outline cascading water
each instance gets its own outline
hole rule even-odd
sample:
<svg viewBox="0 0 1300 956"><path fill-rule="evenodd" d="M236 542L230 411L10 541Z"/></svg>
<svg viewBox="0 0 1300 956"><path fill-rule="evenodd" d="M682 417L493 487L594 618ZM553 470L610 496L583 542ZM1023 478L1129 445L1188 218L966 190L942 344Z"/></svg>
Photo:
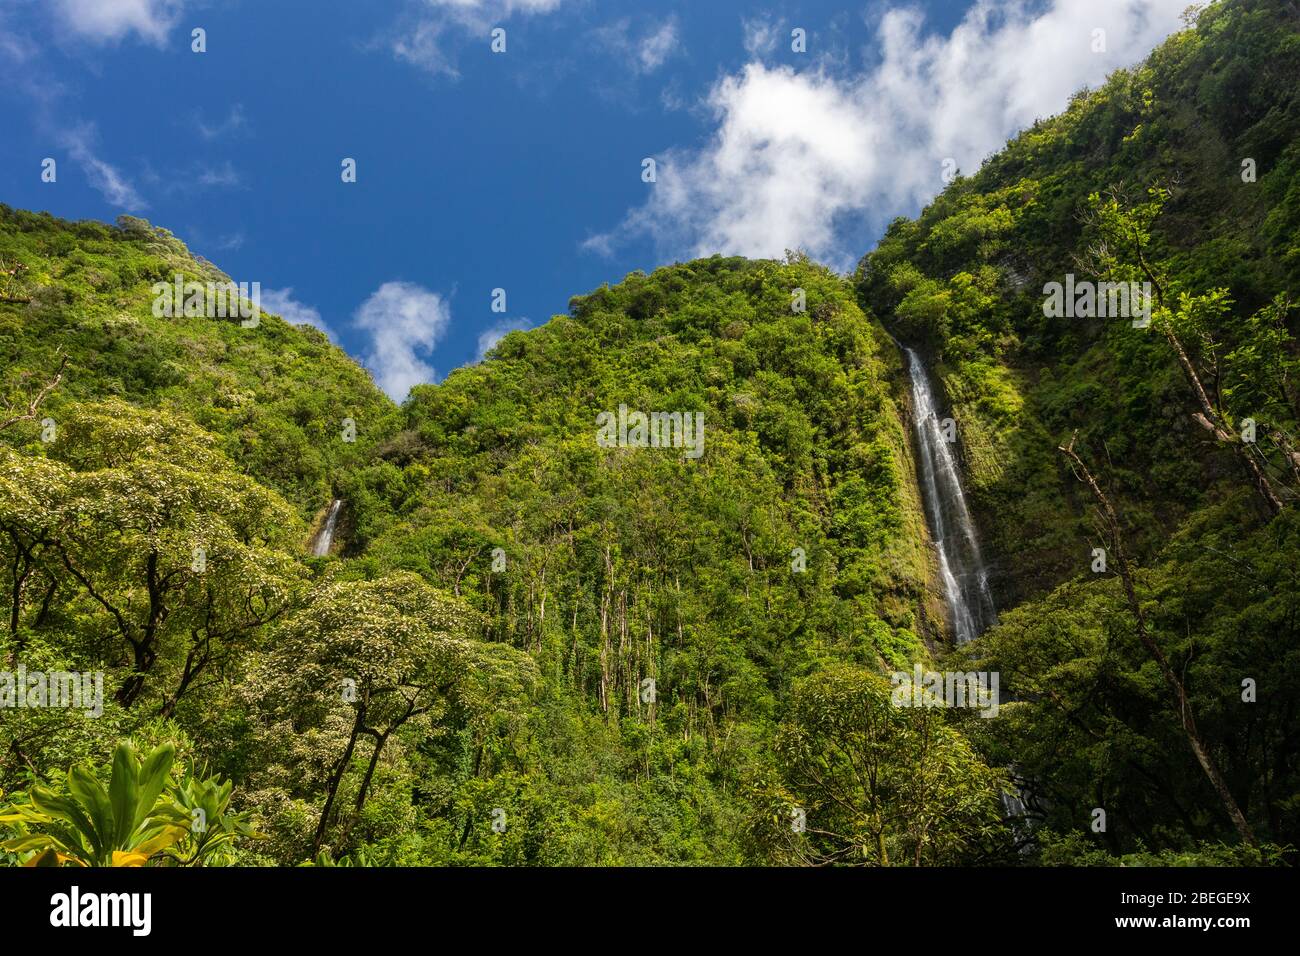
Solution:
<svg viewBox="0 0 1300 956"><path fill-rule="evenodd" d="M982 558L974 525L965 499L952 443L946 438L937 413L937 406L928 373L914 350L905 347L911 381L922 497L935 546L955 641L960 644L972 639L996 622L996 613L989 586L988 573Z"/></svg>
<svg viewBox="0 0 1300 956"><path fill-rule="evenodd" d="M338 516L342 503L341 499L334 499L324 524L313 545L313 555L317 557L324 557L328 555L331 547Z"/></svg>
<svg viewBox="0 0 1300 956"><path fill-rule="evenodd" d="M989 586L988 572L982 557L974 525L965 499L952 442L947 440L940 422L929 374L913 349L904 348L909 367L917 441L918 468L921 482L921 492L937 555L955 641L960 644L979 636L987 628L997 623L996 611ZM1022 782L1020 790L1003 791L1000 796L1004 813L1027 851L1031 830L1025 825L1027 788Z"/></svg>

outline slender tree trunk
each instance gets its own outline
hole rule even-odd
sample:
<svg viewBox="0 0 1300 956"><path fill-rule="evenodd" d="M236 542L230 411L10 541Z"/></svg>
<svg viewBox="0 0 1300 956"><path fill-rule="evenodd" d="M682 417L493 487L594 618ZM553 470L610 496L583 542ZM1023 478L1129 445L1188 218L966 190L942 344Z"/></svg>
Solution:
<svg viewBox="0 0 1300 956"><path fill-rule="evenodd" d="M344 774L351 759L365 719L366 709L363 703L358 706L356 719L345 752L337 765L328 786L326 799L314 837L313 852L318 853L325 836L331 811Z"/></svg>
<svg viewBox="0 0 1300 956"><path fill-rule="evenodd" d="M600 697L602 712L608 714L609 709L610 657L611 649L609 631L609 616L613 590L612 585L612 565L608 545L605 552L606 581L601 603L601 648L599 661L601 670Z"/></svg>
<svg viewBox="0 0 1300 956"><path fill-rule="evenodd" d="M10 626L11 636L16 642L19 625L23 591L27 580L32 570L32 564L29 552L18 543L16 536L13 536L16 549L13 563Z"/></svg>
<svg viewBox="0 0 1300 956"><path fill-rule="evenodd" d="M124 680L115 695L117 702L125 709L132 707L143 689L146 679L146 675L151 669L156 658L156 652L144 640L132 641L134 672Z"/></svg>
<svg viewBox="0 0 1300 956"><path fill-rule="evenodd" d="M167 696L160 708L159 715L164 718L171 718L180 700L188 690L192 683L202 671L208 662L208 654L198 655L198 646L194 645L187 654L182 676L176 690L171 694Z"/></svg>
<svg viewBox="0 0 1300 956"><path fill-rule="evenodd" d="M1191 704L1184 686L1159 646L1149 633L1124 549L1119 520L1111 503L1082 459L1074 450L1075 437L1069 444L1058 448L1072 463L1080 480L1086 483L1100 504L1111 534L1115 560L1118 567L1126 599L1140 642L1155 661L1175 697L1182 727L1193 752L1242 839L1249 844L1256 845L1257 839L1248 821L1234 798L1196 725Z"/></svg>
<svg viewBox="0 0 1300 956"><path fill-rule="evenodd" d="M374 748L355 801L354 809L358 814L362 810L383 748L393 728L390 728L381 734L375 734L376 740Z"/></svg>
<svg viewBox="0 0 1300 956"><path fill-rule="evenodd" d="M386 729L382 734L370 728L362 728L362 733L367 733L375 738L375 744L366 770L354 804L354 811L345 824L339 842L340 846L345 846L352 829L358 818L365 802L381 752L389 736L397 725Z"/></svg>
<svg viewBox="0 0 1300 956"><path fill-rule="evenodd" d="M125 708L129 709L140 695L146 682L146 676L151 670L157 658L156 642L158 631L167 615L164 599L164 578L159 577L159 556L157 551L152 551L146 562L146 586L149 599L149 611L140 639L132 642L135 661L135 671L123 684L117 694L117 700Z"/></svg>
<svg viewBox="0 0 1300 956"><path fill-rule="evenodd" d="M50 578L50 583L43 598L40 609L34 622L33 627L38 629L44 626L52 600L57 589L58 582L51 572L46 571Z"/></svg>
<svg viewBox="0 0 1300 956"><path fill-rule="evenodd" d="M1202 410L1191 415L1194 421L1221 442L1228 445L1242 464L1257 492L1264 501L1271 515L1279 514L1283 506L1259 460L1252 454L1249 446L1232 430L1231 423L1227 422L1210 406L1206 395L1176 337L1169 333L1169 337L1180 357L1180 361L1202 404Z"/></svg>
<svg viewBox="0 0 1300 956"><path fill-rule="evenodd" d="M1249 447L1240 439L1231 423L1225 421L1210 398L1195 366L1174 330L1165 324L1162 330L1174 353L1200 408L1200 412L1192 415L1193 419L1223 443L1228 444L1244 467L1271 515L1279 515L1283 506L1258 460L1252 455ZM1158 309L1163 307L1164 288L1145 256L1140 237L1135 237L1135 246L1139 267L1153 286Z"/></svg>

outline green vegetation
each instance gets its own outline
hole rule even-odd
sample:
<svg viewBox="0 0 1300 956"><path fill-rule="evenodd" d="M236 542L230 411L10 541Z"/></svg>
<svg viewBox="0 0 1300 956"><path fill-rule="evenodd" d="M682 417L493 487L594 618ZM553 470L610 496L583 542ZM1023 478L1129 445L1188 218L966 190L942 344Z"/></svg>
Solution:
<svg viewBox="0 0 1300 956"><path fill-rule="evenodd" d="M1227 363L1215 385L1225 394L1255 374L1250 355L1295 359L1286 321L1263 338L1249 320L1280 295L1300 301L1300 108L1291 79L1300 71L1300 40L1295 12L1284 2L1213 4L1200 12L1195 28L1175 34L1136 69L1115 72L1099 90L1078 93L1064 114L1037 122L967 178L957 178L915 221L897 220L855 275L861 302L905 339L926 345L958 418L976 516L1000 561L1000 605L1009 606L1045 592L1077 572L1087 521L1061 506L1064 464L1054 448L1077 427L1081 446L1109 456L1113 488L1131 522L1134 547L1148 556L1191 511L1216 494L1231 455L1204 454L1185 377L1162 337L1112 320L1045 317L1043 284L1074 274L1079 280L1140 279L1130 246L1121 265L1098 255L1109 225L1100 201L1115 198L1124 210L1141 210L1152 186L1169 190L1145 256L1174 283L1165 296L1173 307L1180 292L1203 297L1222 287L1232 307L1202 317L1214 345L1197 356L1206 364ZM1274 420L1294 437L1294 382L1284 408L1250 407L1260 396L1239 394L1231 400L1239 412ZM1253 159L1256 181L1244 183L1242 162ZM1196 357L1202 344L1193 337L1186 343Z"/></svg>
<svg viewBox="0 0 1300 956"><path fill-rule="evenodd" d="M397 411L363 371L318 330L263 315L257 330L242 329L238 319L154 318L150 286L180 273L193 282L230 282L212 263L194 258L172 234L133 217L121 217L116 228L97 222L64 223L48 215L12 209L0 203L0 281L9 277L9 288L0 283L0 366L9 371L4 384L14 389L48 380L66 356L72 369L45 407L55 418L66 401L117 397L145 408L177 412L220 439L220 448L243 469L302 509L316 509L341 474L368 460L373 443L384 438ZM360 423L354 445L337 440L347 416Z"/></svg>
<svg viewBox="0 0 1300 956"><path fill-rule="evenodd" d="M1019 136L972 177L955 180L915 221L898 220L848 280L792 252L781 262L715 257L669 266L572 299L568 314L502 340L486 361L414 390L400 409L320 333L265 316L259 324L152 316L150 286L173 275L225 280L168 233L138 220L72 223L0 207L0 596L0 671L55 676L104 672L100 702L0 709L0 862L35 865L1278 864L1300 839L1295 713L1300 705L1300 440L1296 323L1300 255L1300 21L1285 2L1214 4L1149 58ZM951 648L913 461L907 376L891 333L929 356L956 419L973 507L990 555L1002 622L971 644ZM895 706L887 674L916 666L999 672L1005 699L998 714ZM1068 274L1157 285L1151 324L1045 316L1042 287ZM596 416L620 409L703 414L705 452L599 445ZM308 533L332 498L344 500L337 553L311 558ZM1002 794L1013 779L1027 785L1033 825L1004 822ZM1096 547L1112 558L1105 574L1093 571Z"/></svg>
<svg viewBox="0 0 1300 956"><path fill-rule="evenodd" d="M169 776L176 755L172 744L161 744L142 760L126 741L115 750L109 786L105 788L90 765L77 765L68 771L66 786L58 790L38 784L32 785L25 802L18 803L0 818L24 834L0 844L0 849L28 857L27 866L143 866L155 862L184 866L216 861L235 838L257 836L238 814L227 812L232 786L214 779L196 779L190 772L178 783Z"/></svg>
<svg viewBox="0 0 1300 956"><path fill-rule="evenodd" d="M1300 106L1288 77L1300 67L1300 22L1283 3L1221 3L1201 11L1194 28L1175 35L1138 68L1114 74L1100 90L1078 94L1065 114L1035 124L969 178L956 180L915 222L899 220L854 276L862 303L933 356L959 424L974 509L992 553L1002 624L953 657L997 672L1015 696L996 721L963 720L979 752L995 766L1011 766L1036 791L1045 825L1035 838L1048 862L1196 860L1203 841L1240 839L1189 745L1160 665L1140 638L1147 633L1183 686L1207 751L1260 841L1296 843L1294 730L1298 545L1295 533L1300 395L1296 390L1295 302L1300 298L1295 239L1300 230ZM1151 326L1137 329L1125 318L1063 318L1044 315L1044 284L1064 281L1068 272L1081 281L1151 282ZM1111 528L1072 462L1056 450L1071 440L1117 512ZM1128 550L1139 618L1116 577L1115 541ZM1094 573L1094 547L1109 551L1108 573ZM1095 807L1109 814L1104 834L1088 826ZM1206 849L1210 862L1231 857Z"/></svg>

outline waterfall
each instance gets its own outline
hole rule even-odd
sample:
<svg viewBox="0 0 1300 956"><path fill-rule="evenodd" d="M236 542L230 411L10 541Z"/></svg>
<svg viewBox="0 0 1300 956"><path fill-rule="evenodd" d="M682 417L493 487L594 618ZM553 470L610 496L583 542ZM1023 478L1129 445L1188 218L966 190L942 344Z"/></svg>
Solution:
<svg viewBox="0 0 1300 956"><path fill-rule="evenodd" d="M929 374L913 349L904 348L909 367L917 441L918 466L923 501L932 537L936 545L940 573L955 641L960 644L972 639L996 622L996 613L989 586L988 571L983 561L974 524L971 518L964 493L952 442L947 440L940 422Z"/></svg>
<svg viewBox="0 0 1300 956"><path fill-rule="evenodd" d="M317 557L323 557L329 554L332 543L338 516L342 503L341 499L334 499L332 503L327 517L322 528L316 537L313 546L313 555Z"/></svg>
<svg viewBox="0 0 1300 956"><path fill-rule="evenodd" d="M917 440L918 469L926 515L937 550L940 571L955 641L959 644L970 640L998 621L976 532L965 498L952 442L945 439L929 374L913 349L904 347L909 366ZM1003 813L1021 843L1022 854L1031 850L1033 822L1027 806L1036 803L1031 788L1024 784L999 793ZM1016 774L1014 762L1008 769ZM1008 699L1004 688L1001 699Z"/></svg>

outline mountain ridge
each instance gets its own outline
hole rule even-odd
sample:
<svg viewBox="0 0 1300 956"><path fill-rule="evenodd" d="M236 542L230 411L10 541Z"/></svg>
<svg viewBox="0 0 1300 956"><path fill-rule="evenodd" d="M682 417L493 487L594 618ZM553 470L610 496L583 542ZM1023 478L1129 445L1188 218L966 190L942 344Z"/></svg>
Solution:
<svg viewBox="0 0 1300 956"><path fill-rule="evenodd" d="M265 834L224 851L223 862L429 864L1266 864L1294 856L1300 769L1291 740L1300 691L1300 531L1284 440L1300 432L1294 299L1300 292L1300 97L1300 13L1282 0L1223 0L1132 68L1016 137L972 176L957 178L915 220L897 219L849 278L791 252L783 261L717 256L666 266L572 298L568 313L502 339L486 358L393 404L324 335L268 317L259 326L151 316L146 289L174 273L224 279L165 231L128 218L116 228L0 208L0 258L25 264L31 302L0 302L6 392L19 404L68 357L68 374L40 408L56 425L51 441L34 420L0 432L0 566L10 570L0 652L33 668L105 671L112 694L100 719L75 725L35 708L4 724L0 787L22 794L26 775L102 761L119 738L167 744L235 782L233 807ZM922 353L943 390L981 540L993 557L998 625L953 648L918 481L907 373L896 337ZM1062 321L1045 314L1039 288L1071 275L1160 282L1167 291L1146 330L1124 319ZM993 720L972 709L899 706L896 677L913 671L999 675L1006 697ZM601 444L600 414L619 410L704 416L704 451ZM308 556L306 525L342 498L335 555ZM1273 513L1242 467L1259 462L1284 503ZM1255 835L1245 836L1204 768L1212 762ZM1230 434L1244 415L1262 425L1257 449ZM1196 382L1212 396L1208 429L1197 423ZM1005 820L1003 793L1025 796L1024 819ZM1106 505L1082 482L1080 463L1094 472Z"/></svg>

